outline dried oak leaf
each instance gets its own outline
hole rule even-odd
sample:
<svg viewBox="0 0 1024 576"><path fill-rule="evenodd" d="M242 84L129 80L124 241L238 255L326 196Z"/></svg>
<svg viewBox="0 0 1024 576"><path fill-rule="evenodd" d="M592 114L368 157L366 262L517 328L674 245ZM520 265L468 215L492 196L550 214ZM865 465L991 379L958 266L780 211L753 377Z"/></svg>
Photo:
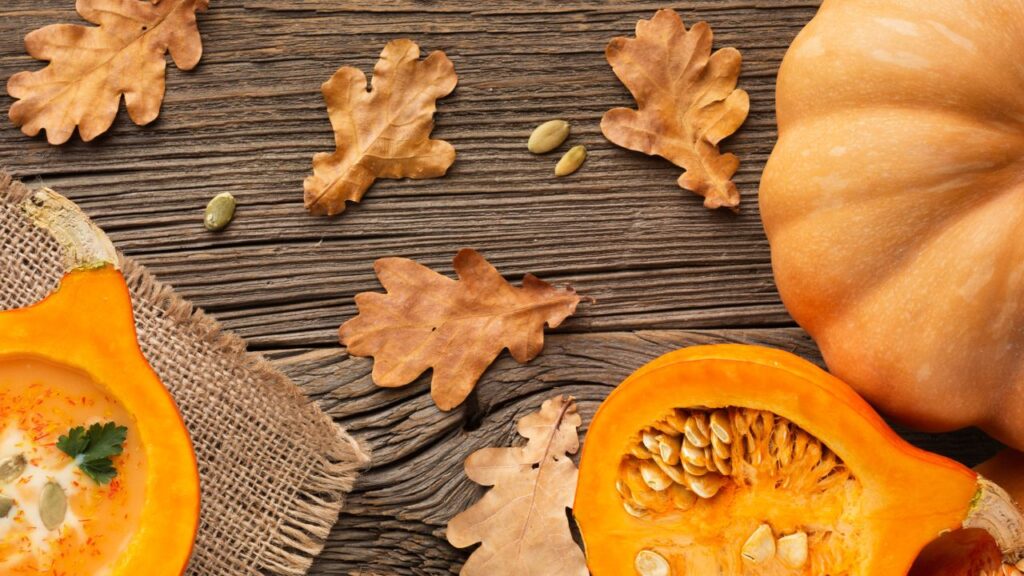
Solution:
<svg viewBox="0 0 1024 576"><path fill-rule="evenodd" d="M619 37L612 40L606 48L606 57L618 77L634 96L639 110L619 108L607 111L600 125L606 138L620 147L666 158L686 171L677 181L681 187L705 197L705 206L710 209L726 207L736 210L741 200L732 178L739 166L739 159L733 154L720 154L718 143L736 131L744 123L749 111L749 95L736 87L741 66L741 54L734 48L725 48L711 54L713 33L706 22L697 23L689 31L674 10L662 9L649 21L639 20L635 39Z"/></svg>
<svg viewBox="0 0 1024 576"><path fill-rule="evenodd" d="M344 212L347 201L358 202L377 178L436 178L444 175L455 160L455 150L449 142L430 139L437 100L451 93L457 82L453 64L442 51L434 51L425 59L419 62L420 46L409 40L395 40L386 45L374 69L369 92L365 75L356 68L342 67L322 87L336 141L336 151L332 153L317 153L313 159L314 174L304 180L304 203L310 213L332 215Z"/></svg>
<svg viewBox="0 0 1024 576"><path fill-rule="evenodd" d="M517 427L519 434L528 439L527 445L515 448L484 448L473 453L465 462L466 476L482 486L494 486L478 502L452 519L447 526L447 539L454 547L463 548L480 542L481 546L475 550L461 571L462 576L586 576L588 572L584 555L572 538L566 512L572 506L579 472L569 455L576 453L579 447L578 428L582 423L573 399L559 396L544 402L541 409L520 419Z"/></svg>
<svg viewBox="0 0 1024 576"><path fill-rule="evenodd" d="M61 144L69 140L77 125L83 141L90 141L110 128L117 114L122 94L130 117L137 125L145 125L157 118L164 97L166 56L169 51L178 69L190 70L198 64L202 54L202 45L195 14L207 10L209 0L156 0L149 2L134 0L77 0L76 8L81 16L99 27L64 24L51 25L29 33L24 40L31 57L51 63L42 70L16 73L7 83L8 94L17 100L10 109L9 117L26 135L34 136L44 129L50 144Z"/></svg>
<svg viewBox="0 0 1024 576"><path fill-rule="evenodd" d="M402 258L385 258L375 261L375 271L387 293L362 292L354 298L360 314L342 325L339 332L341 341L353 356L374 356L373 381L381 387L399 387L410 383L429 368L433 368L431 395L438 407L448 411L463 402L485 370L507 346L516 361L524 363L536 357L543 348L545 324L553 328L574 313L580 298L571 287L557 288L529 274L524 277L522 288L513 287L476 250L462 249L454 259L454 269L459 277L458 281L437 273L411 260Z"/></svg>

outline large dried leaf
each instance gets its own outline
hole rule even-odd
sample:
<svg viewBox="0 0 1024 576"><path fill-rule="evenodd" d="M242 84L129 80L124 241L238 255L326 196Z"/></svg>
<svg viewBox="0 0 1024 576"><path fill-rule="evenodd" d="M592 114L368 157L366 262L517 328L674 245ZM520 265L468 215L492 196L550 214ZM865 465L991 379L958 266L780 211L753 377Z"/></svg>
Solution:
<svg viewBox="0 0 1024 576"><path fill-rule="evenodd" d="M436 405L447 411L463 402L485 370L507 346L516 361L524 363L536 357L543 348L545 324L553 328L574 313L580 298L570 287L556 288L527 273L520 288L513 287L475 250L463 249L454 258L454 268L459 277L458 282L405 258L384 258L375 262L375 271L387 293L360 293L355 299L360 314L340 327L340 339L353 356L374 356L373 379L378 386L397 387L409 384L429 368L434 368L431 393Z"/></svg>
<svg viewBox="0 0 1024 576"><path fill-rule="evenodd" d="M447 539L454 546L462 548L481 542L461 571L462 576L586 576L588 572L583 553L573 540L567 518L567 509L572 507L579 472L569 456L579 449L578 428L581 422L574 400L560 396L545 401L540 411L524 416L518 423L519 434L528 439L527 445L516 448L486 448L473 453L465 462L467 477L479 484L494 487L472 506L452 519L447 527Z"/></svg>
<svg viewBox="0 0 1024 576"><path fill-rule="evenodd" d="M336 148L334 153L317 153L313 159L314 174L304 181L305 206L311 213L333 215L345 211L346 201L358 202L377 178L433 178L443 176L455 159L455 150L448 142L430 139L437 100L451 93L457 82L454 66L443 52L435 51L422 61L418 60L420 53L418 45L409 40L395 40L386 45L374 69L370 91L364 73L353 67L342 67L321 87L335 134Z"/></svg>
<svg viewBox="0 0 1024 576"><path fill-rule="evenodd" d="M603 133L611 142L629 149L666 158L686 171L678 180L679 185L704 197L707 208L739 207L740 197L732 178L740 165L736 155L719 153L718 144L742 125L749 111L749 98L746 92L736 88L741 65L741 54L733 48L726 48L711 54L712 31L706 22L697 23L688 32L679 16L673 10L659 10L651 21L638 21L635 39L616 38L607 46L606 56L615 73L633 95L639 110L616 108L604 114L601 125Z"/></svg>
<svg viewBox="0 0 1024 576"><path fill-rule="evenodd" d="M83 140L90 141L107 130L116 118L122 94L130 117L137 125L145 125L157 118L164 97L166 56L169 51L178 69L189 70L197 65L202 54L202 46L195 13L207 10L209 0L156 0L151 3L138 0L78 0L76 7L81 16L99 27L64 24L51 25L27 34L25 41L27 51L34 58L51 63L43 69L33 72L21 72L11 77L7 85L8 93L17 100L10 109L10 119L27 135L34 136L44 129L50 144L61 144L70 139L77 125Z"/></svg>

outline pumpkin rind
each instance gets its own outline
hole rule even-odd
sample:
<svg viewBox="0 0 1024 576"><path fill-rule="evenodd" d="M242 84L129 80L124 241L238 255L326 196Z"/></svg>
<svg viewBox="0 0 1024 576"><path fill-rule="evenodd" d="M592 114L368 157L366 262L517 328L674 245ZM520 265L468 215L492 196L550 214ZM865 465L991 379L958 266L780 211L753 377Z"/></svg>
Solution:
<svg viewBox="0 0 1024 576"><path fill-rule="evenodd" d="M636 518L624 510L622 497L616 489L621 459L631 448L631 440L650 423L662 417L667 407L700 407L712 409L729 406L768 411L793 423L833 451L856 477L862 490L858 498L848 501L842 517L857 530L856 556L858 569L853 575L905 574L921 549L944 531L962 527L973 514L988 515L972 507L981 487L977 474L950 460L915 448L901 440L859 396L843 383L809 363L784 352L749 346L728 345L691 348L670 354L647 365L622 383L604 402L590 426L581 457L579 482L574 510L586 546L590 568L594 576L634 574L633 561L642 550L660 547L669 549L687 542L726 537L719 533L703 533L681 517ZM729 516L730 522L771 523L773 505L765 504L764 508L751 507ZM721 542L721 549L738 549L742 542ZM709 499L707 507L729 506ZM1009 554L1017 554L1020 543L1014 543ZM1018 515L1013 522L1024 526Z"/></svg>
<svg viewBox="0 0 1024 576"><path fill-rule="evenodd" d="M51 191L42 191L25 202L26 210L45 228L57 231L53 235L70 249L69 270L55 293L32 307L0 312L0 357L27 357L40 359L83 372L100 385L131 414L145 450L147 466L146 496L139 528L113 568L110 576L167 576L183 574L189 560L198 524L200 495L198 469L188 432L171 397L138 348L130 297L124 278L112 263L116 255L105 238L74 206Z"/></svg>
<svg viewBox="0 0 1024 576"><path fill-rule="evenodd" d="M1008 444L1024 450L1024 377L1024 245L1018 240L1024 223L1020 186L1024 162L1024 104L1019 95L1024 76L1018 57L1024 46L1024 1L976 2L968 0L828 0L788 51L779 75L777 98L779 138L761 182L760 204L779 292L790 313L816 340L831 371L858 390L877 408L916 428L939 432L976 425Z"/></svg>

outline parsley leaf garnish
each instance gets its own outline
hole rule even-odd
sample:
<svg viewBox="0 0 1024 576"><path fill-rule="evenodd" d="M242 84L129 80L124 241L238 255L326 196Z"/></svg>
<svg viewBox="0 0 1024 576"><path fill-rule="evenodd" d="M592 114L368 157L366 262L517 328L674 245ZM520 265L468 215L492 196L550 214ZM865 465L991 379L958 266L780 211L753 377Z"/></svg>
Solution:
<svg viewBox="0 0 1024 576"><path fill-rule="evenodd" d="M122 453L127 434L127 428L108 421L106 424L93 424L87 429L81 426L70 429L67 435L63 435L58 438L57 447L75 460L80 469L100 485L108 483L118 475L111 458Z"/></svg>

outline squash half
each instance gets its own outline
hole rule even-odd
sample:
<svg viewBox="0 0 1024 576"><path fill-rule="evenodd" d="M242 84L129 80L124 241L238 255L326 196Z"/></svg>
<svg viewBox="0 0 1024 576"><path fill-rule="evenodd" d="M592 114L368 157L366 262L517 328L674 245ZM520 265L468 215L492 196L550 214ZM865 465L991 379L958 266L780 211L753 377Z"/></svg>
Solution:
<svg viewBox="0 0 1024 576"><path fill-rule="evenodd" d="M107 238L70 202L50 190L40 190L22 204L34 221L53 235L65 248L68 271L55 294L28 308L0 312L0 363L48 367L48 375L65 372L95 385L110 402L129 415L128 430L129 442L136 442L144 453L136 456L142 470L122 471L121 477L134 473L135 486L117 486L121 490L145 490L136 501L140 508L116 551L105 559L87 558L96 551L86 546L73 547L46 569L62 574L128 576L166 576L183 574L189 560L199 520L200 487L196 461L187 430L171 397L145 359L137 343L130 296L124 278L117 268L117 256ZM109 517L80 522L87 540L91 525L118 526ZM4 574L21 574L30 563L5 567ZM44 422L50 415L42 413L29 416ZM58 540L72 537L58 529ZM36 511L26 505L24 513L32 516ZM69 499L69 513L75 509L75 500ZM89 479L78 478L78 484L88 485ZM99 490L98 484L81 490Z"/></svg>
<svg viewBox="0 0 1024 576"><path fill-rule="evenodd" d="M643 576L796 575L905 576L921 550L942 533L964 527L991 531L1007 560L1016 562L1024 549L1024 519L1006 492L959 463L908 445L848 386L810 363L785 352L751 346L723 345L688 348L657 359L626 379L600 407L589 428L582 453L574 512L585 543L589 566L594 576L639 574Z"/></svg>

